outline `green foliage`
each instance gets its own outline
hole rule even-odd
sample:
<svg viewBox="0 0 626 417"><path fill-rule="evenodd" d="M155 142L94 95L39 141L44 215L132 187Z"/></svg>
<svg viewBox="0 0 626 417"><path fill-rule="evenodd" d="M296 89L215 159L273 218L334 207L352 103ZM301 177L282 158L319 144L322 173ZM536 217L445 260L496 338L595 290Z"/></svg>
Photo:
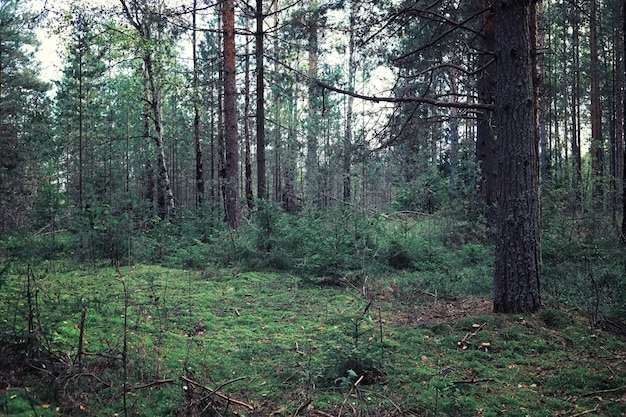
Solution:
<svg viewBox="0 0 626 417"><path fill-rule="evenodd" d="M304 397L310 398L313 409L336 412L347 397L362 416L387 409L418 410L425 415L496 415L500 413L508 415L554 415L576 409L592 409L598 400L604 409L614 411L626 380L626 370L618 355L625 341L608 333L590 333L585 319L570 314L567 326L544 328L544 323L560 323L563 313L547 310L539 318L493 315L450 316L421 324L404 320L416 306L394 299L364 298L361 289L302 284L301 278L288 273L246 272L236 269L210 269L199 271L141 265L130 267L87 269L68 268L57 261L9 273L0 298L3 338L22 333L32 319L41 350L13 350L22 360L38 358L38 368L52 370L46 376L60 383L51 385L32 369L22 376L30 391L13 387L2 407L10 413L28 412L26 404L43 415L59 407L65 415L85 411L122 415L122 351L127 355L125 383L130 387L128 412L140 411L147 416L178 414L207 396L203 390L177 379L180 375L254 405L264 415L282 406L294 413ZM80 363L77 351L82 311L85 311L84 350ZM217 399L202 406L223 414L228 404ZM602 401L584 393L604 390ZM474 331L463 351L457 343ZM596 360L600 351L610 361L610 366ZM35 303L26 303L27 281ZM50 386L63 388L50 392Z"/></svg>
<svg viewBox="0 0 626 417"><path fill-rule="evenodd" d="M617 319L626 315L626 279L624 279L624 256L623 247L614 243L619 241L619 237L608 220L599 215L586 218L573 218L563 217L548 222L544 229L542 245L544 269L544 298L555 307L564 306L570 309L577 309L588 317L590 325L595 327L601 325L605 319Z"/></svg>

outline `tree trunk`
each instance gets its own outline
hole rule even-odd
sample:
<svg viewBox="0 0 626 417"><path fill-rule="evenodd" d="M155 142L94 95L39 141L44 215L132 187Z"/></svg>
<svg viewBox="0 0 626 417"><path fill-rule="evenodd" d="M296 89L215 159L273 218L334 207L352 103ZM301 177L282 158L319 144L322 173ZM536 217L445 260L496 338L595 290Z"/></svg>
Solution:
<svg viewBox="0 0 626 417"><path fill-rule="evenodd" d="M201 207L203 203L205 189L203 159L203 153L202 144L200 138L200 122L199 99L199 88L197 46L197 42L196 38L197 32L196 20L197 10L197 0L194 0L193 7L193 26L192 30L193 56L193 71L194 99L193 103L194 119L193 124L195 148L195 158L196 166L195 170L196 192L196 206Z"/></svg>
<svg viewBox="0 0 626 417"><path fill-rule="evenodd" d="M494 312L509 313L536 312L540 307L540 261L539 194L539 167L536 99L534 82L535 50L535 0L499 0L494 2L494 9L497 69L495 109L498 144L499 175L497 183L497 207L496 255L494 277Z"/></svg>
<svg viewBox="0 0 626 417"><path fill-rule="evenodd" d="M573 50L573 67L575 72L573 76L572 93L572 110L571 115L572 123L571 134L573 169L573 189L574 197L573 205L575 213L578 213L582 206L582 162L580 116L580 99L581 93L580 84L580 58L579 25L579 17L576 11L572 11L573 26L572 26L574 47Z"/></svg>
<svg viewBox="0 0 626 417"><path fill-rule="evenodd" d="M171 188L165 157L162 115L162 92L158 77L158 59L147 45L153 41L163 41L163 39L153 37L152 29L154 13L144 5L140 7L141 13L130 11L126 0L120 0L123 10L127 19L147 44L142 43L145 81L148 107L155 131L153 138L156 146L157 160L157 205L159 217L165 219L174 214L175 207L173 194ZM138 7L137 3L132 4Z"/></svg>
<svg viewBox="0 0 626 417"><path fill-rule="evenodd" d="M319 10L315 9L311 13L308 30L309 30L308 61L308 75L309 79L308 88L308 121L307 136L306 171L306 196L308 200L314 204L318 204L319 182L318 173L319 169L318 150L319 139L318 136L320 133L318 116L319 96L319 89L315 81L317 76L318 56L318 40Z"/></svg>
<svg viewBox="0 0 626 417"><path fill-rule="evenodd" d="M256 142L257 152L256 156L257 164L257 197L264 200L267 196L266 162L265 151L265 134L264 79L264 35L263 26L264 22L263 5L263 0L256 0L256 27L255 38L256 78L256 86L257 90L256 103Z"/></svg>
<svg viewBox="0 0 626 417"><path fill-rule="evenodd" d="M623 178L622 179L622 212L621 237L622 243L626 243L626 150L623 154L624 159L623 164L624 168L622 171ZM626 60L626 0L623 0L622 5L622 20L623 52L623 56ZM626 87L623 92L622 100L623 122L624 129L626 130ZM626 83L626 65L624 65L622 69L624 71L623 75L623 79ZM626 139L626 134L624 134L624 138Z"/></svg>
<svg viewBox="0 0 626 417"><path fill-rule="evenodd" d="M157 157L157 205L160 219L166 219L173 215L175 207L173 194L171 188L166 162L164 146L164 142L162 116L162 101L160 88L157 86L154 71L154 64L151 52L147 51L144 54L144 62L150 96L150 105L155 132L154 139L156 147Z"/></svg>
<svg viewBox="0 0 626 417"><path fill-rule="evenodd" d="M231 228L237 228L238 224L238 145L237 122L236 83L235 38L234 24L235 20L234 0L224 0L222 7L224 36L223 40L224 70L224 121L225 135L224 139L225 145L225 177L224 192L226 216L226 221Z"/></svg>
<svg viewBox="0 0 626 417"><path fill-rule="evenodd" d="M591 133L592 137L591 144L592 182L594 206L602 206L603 193L602 180L604 168L604 142L602 136L602 129L600 95L600 66L598 52L597 27L597 0L591 0L590 13L590 45L591 75L590 79L591 87Z"/></svg>
<svg viewBox="0 0 626 417"><path fill-rule="evenodd" d="M622 129L621 106L622 102L619 93L623 84L621 77L620 65L621 59L619 47L620 43L619 33L617 28L613 28L612 33L612 43L610 65L611 92L610 105L610 125L609 142L610 172L610 201L612 220L613 225L617 227L618 202L620 194L620 190L618 190L618 180L622 175L621 171L622 151Z"/></svg>
<svg viewBox="0 0 626 417"><path fill-rule="evenodd" d="M343 201L347 203L351 201L351 176L352 154L352 137L353 101L353 97L348 95L346 98L346 106L345 125L343 151ZM349 30L348 61L348 82L347 89L354 92L355 84L356 61L355 56L355 42L356 44L355 34L356 6L355 1L350 1Z"/></svg>
<svg viewBox="0 0 626 417"><path fill-rule="evenodd" d="M485 110L478 113L477 124L477 132L476 155L481 171L481 179L480 186L485 204L485 215L488 228L492 230L495 226L495 211L497 168L496 144L493 123L493 112ZM480 103L490 104L494 103L495 77L495 64L491 63L495 49L494 21L492 12L488 11L483 14L483 30L481 38L480 66L484 68L478 80L478 94ZM489 1L485 0L485 6L490 5Z"/></svg>
<svg viewBox="0 0 626 417"><path fill-rule="evenodd" d="M250 124L249 111L250 113L250 97L251 93L250 88L250 58L249 43L246 42L245 50L244 65L244 107L243 111L244 115L243 123L244 135L244 189L247 208L251 211L254 206L254 197L253 190L251 145Z"/></svg>

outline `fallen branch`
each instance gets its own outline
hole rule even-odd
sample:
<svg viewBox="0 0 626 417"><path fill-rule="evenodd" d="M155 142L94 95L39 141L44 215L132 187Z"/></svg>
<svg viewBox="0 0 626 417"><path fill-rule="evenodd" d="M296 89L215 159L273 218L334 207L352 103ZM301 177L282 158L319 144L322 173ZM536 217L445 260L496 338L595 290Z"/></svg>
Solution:
<svg viewBox="0 0 626 417"><path fill-rule="evenodd" d="M314 414L319 415L323 417L334 417L333 415L326 413L320 410L319 410L314 409L310 411Z"/></svg>
<svg viewBox="0 0 626 417"><path fill-rule="evenodd" d="M254 410L254 407L251 405L242 401L237 400L222 393L218 390L227 385L234 382L244 379L243 377L234 379L225 383L224 383L217 388L216 389L212 389L198 382L192 380L182 375L179 378L183 381L202 389L209 392L209 396L213 394L221 398L234 404L242 406L250 410Z"/></svg>
<svg viewBox="0 0 626 417"><path fill-rule="evenodd" d="M484 324L479 325L474 332L470 332L466 333L462 340L458 342L458 349L462 350L466 350L467 349L469 344L469 340L477 335L479 331L483 329L486 325L486 323L482 323Z"/></svg>
<svg viewBox="0 0 626 417"><path fill-rule="evenodd" d="M306 401L299 406L296 410L293 415L293 417L295 417L303 410L311 404L312 400L313 399L307 399Z"/></svg>
<svg viewBox="0 0 626 417"><path fill-rule="evenodd" d="M599 405L595 405L597 406L593 409L584 411L574 414L573 414L569 417L577 417L592 413L598 411L599 407Z"/></svg>
<svg viewBox="0 0 626 417"><path fill-rule="evenodd" d="M600 390L587 393L582 395L584 397L594 396L595 395L609 393L620 391L626 389L626 385L610 389Z"/></svg>
<svg viewBox="0 0 626 417"><path fill-rule="evenodd" d="M175 381L172 379L165 379L161 380L158 380L147 383L134 386L129 388L130 391L139 390L153 387L156 386L172 383Z"/></svg>
<svg viewBox="0 0 626 417"><path fill-rule="evenodd" d="M342 412L344 407L352 393L355 388L358 388L358 386L362 381L365 375L361 375L354 383L351 387L342 404L339 410L338 417L341 417Z"/></svg>
<svg viewBox="0 0 626 417"><path fill-rule="evenodd" d="M496 381L492 378L472 378L474 379L461 380L453 381L453 384L478 384L484 382L492 382Z"/></svg>

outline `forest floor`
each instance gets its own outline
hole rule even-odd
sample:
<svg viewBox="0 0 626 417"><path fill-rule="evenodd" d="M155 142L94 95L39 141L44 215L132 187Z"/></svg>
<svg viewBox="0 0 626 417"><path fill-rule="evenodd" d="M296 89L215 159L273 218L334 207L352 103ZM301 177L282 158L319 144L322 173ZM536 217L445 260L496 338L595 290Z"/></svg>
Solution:
<svg viewBox="0 0 626 417"><path fill-rule="evenodd" d="M62 263L50 263L36 267L17 268L0 283L0 384L6 393L0 403L0 414L15 416L97 415L188 416L203 415L276 416L622 416L626 415L626 347L624 337L599 329L574 308L546 308L534 315L493 315L491 301L483 298L443 297L424 291L403 289L396 276L346 281L341 285L329 285L282 272L261 272L221 269L194 271L145 265L117 269L109 267L72 267Z"/></svg>

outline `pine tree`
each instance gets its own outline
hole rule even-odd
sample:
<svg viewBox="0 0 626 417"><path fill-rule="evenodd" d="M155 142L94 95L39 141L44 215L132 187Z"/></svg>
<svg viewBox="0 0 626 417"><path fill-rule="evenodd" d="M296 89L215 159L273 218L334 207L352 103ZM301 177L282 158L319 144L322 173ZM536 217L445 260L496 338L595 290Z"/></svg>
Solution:
<svg viewBox="0 0 626 417"><path fill-rule="evenodd" d="M32 48L36 46L36 41L32 31L33 27L32 17L23 9L24 3L16 0L8 0L0 2L0 233L26 225L28 214L34 203L34 196L39 185L41 165L37 161L37 152L46 141L41 128L46 121L47 103L45 92L50 86L38 79L37 66L34 62Z"/></svg>

